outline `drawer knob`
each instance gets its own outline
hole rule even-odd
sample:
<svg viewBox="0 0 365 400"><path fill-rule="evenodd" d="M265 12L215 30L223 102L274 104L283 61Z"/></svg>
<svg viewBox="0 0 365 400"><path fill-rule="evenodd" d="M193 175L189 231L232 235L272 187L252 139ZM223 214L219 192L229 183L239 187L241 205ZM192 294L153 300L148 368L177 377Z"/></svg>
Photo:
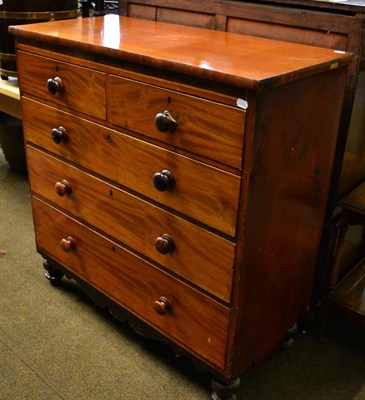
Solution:
<svg viewBox="0 0 365 400"><path fill-rule="evenodd" d="M157 129L161 132L169 132L171 133L175 131L177 126L177 121L173 118L168 110L163 111L165 112L158 113L155 117L155 125Z"/></svg>
<svg viewBox="0 0 365 400"><path fill-rule="evenodd" d="M58 144L62 142L66 142L67 140L67 134L66 129L61 126L60 127L52 129L51 136L53 141Z"/></svg>
<svg viewBox="0 0 365 400"><path fill-rule="evenodd" d="M155 243L155 247L159 253L164 254L166 254L173 251L175 247L175 244L171 236L167 234L163 234L163 235L156 238Z"/></svg>
<svg viewBox="0 0 365 400"><path fill-rule="evenodd" d="M56 78L51 78L47 80L47 88L49 93L54 96L63 92L64 87L62 79L58 77L54 77Z"/></svg>
<svg viewBox="0 0 365 400"><path fill-rule="evenodd" d="M61 247L65 252L69 252L72 250L76 249L76 244L74 240L71 236L66 237L68 238L63 238L60 242Z"/></svg>
<svg viewBox="0 0 365 400"><path fill-rule="evenodd" d="M71 193L72 191L71 187L68 181L67 180L63 180L61 181L56 183L55 186L56 193L61 197L62 197Z"/></svg>
<svg viewBox="0 0 365 400"><path fill-rule="evenodd" d="M157 314L161 315L165 315L168 312L172 310L172 305L170 301L166 297L162 296L160 298L153 303L154 310L155 310Z"/></svg>
<svg viewBox="0 0 365 400"><path fill-rule="evenodd" d="M175 179L173 175L170 171L166 170L161 170L163 171L154 174L153 178L153 182L156 189L160 191L164 191L170 189L172 189L175 183Z"/></svg>

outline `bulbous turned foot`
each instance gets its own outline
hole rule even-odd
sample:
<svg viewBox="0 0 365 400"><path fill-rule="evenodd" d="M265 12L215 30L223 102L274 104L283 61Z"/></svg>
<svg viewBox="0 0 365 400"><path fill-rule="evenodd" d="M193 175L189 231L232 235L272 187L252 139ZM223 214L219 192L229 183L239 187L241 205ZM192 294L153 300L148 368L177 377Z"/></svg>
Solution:
<svg viewBox="0 0 365 400"><path fill-rule="evenodd" d="M45 273L45 277L49 280L52 286L56 286L60 285L62 278L64 274L61 270L56 269L50 264L48 260L44 260L43 265L46 271Z"/></svg>
<svg viewBox="0 0 365 400"><path fill-rule="evenodd" d="M232 382L225 382L217 381L217 380L213 378L211 383L212 389L212 397L211 395L212 400L235 400L237 399L237 395L240 385L240 379L238 378Z"/></svg>

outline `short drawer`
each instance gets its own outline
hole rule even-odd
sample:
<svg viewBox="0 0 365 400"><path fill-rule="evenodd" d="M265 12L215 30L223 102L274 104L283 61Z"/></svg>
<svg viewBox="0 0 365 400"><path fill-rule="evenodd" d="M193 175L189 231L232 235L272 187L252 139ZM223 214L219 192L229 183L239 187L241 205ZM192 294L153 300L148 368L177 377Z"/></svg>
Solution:
<svg viewBox="0 0 365 400"><path fill-rule="evenodd" d="M242 158L244 134L245 112L241 109L169 90L124 78L114 76L110 76L108 85L109 109L108 119L114 124L148 136L169 144L223 163L238 169L242 168Z"/></svg>
<svg viewBox="0 0 365 400"><path fill-rule="evenodd" d="M23 97L23 126L26 140L44 148L64 158L118 183L133 191L148 197L169 208L176 210L205 224L228 234L234 237L236 229L236 220L240 187L240 176L232 174L140 140L72 115ZM67 140L56 143L52 140L52 128L60 130L61 124L67 135ZM158 190L154 184L154 176L158 187L167 175L166 171L170 171L173 177L167 177L166 190Z"/></svg>
<svg viewBox="0 0 365 400"><path fill-rule="evenodd" d="M229 309L221 304L137 257L111 241L103 237L38 199L33 197L33 209L37 246L39 251L62 265L95 287L164 334L199 357L223 370L225 362L225 353L229 320ZM160 314L154 310L158 307Z"/></svg>
<svg viewBox="0 0 365 400"><path fill-rule="evenodd" d="M230 302L234 260L235 244L227 240L147 202L95 177L61 161L33 147L27 146L28 169L32 191L104 232L198 286L227 302Z"/></svg>
<svg viewBox="0 0 365 400"><path fill-rule="evenodd" d="M27 53L28 52L18 51L17 60L20 88L22 94L29 93L43 100L98 118L102 120L106 120L105 74L101 72L52 59ZM47 83L49 79L56 83L57 90L52 95L47 88Z"/></svg>

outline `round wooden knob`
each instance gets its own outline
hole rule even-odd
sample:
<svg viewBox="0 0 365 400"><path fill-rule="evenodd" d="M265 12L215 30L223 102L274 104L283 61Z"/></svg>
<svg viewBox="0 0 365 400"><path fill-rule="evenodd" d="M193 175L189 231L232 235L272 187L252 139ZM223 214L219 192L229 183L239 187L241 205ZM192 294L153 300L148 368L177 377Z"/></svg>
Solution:
<svg viewBox="0 0 365 400"><path fill-rule="evenodd" d="M156 238L155 243L155 247L159 253L164 254L166 254L173 251L175 247L175 244L171 236L167 234L163 234L163 235Z"/></svg>
<svg viewBox="0 0 365 400"><path fill-rule="evenodd" d="M175 183L175 179L173 175L170 171L166 170L161 170L163 171L154 174L153 178L153 182L156 189L160 191L164 191L170 189L172 189Z"/></svg>
<svg viewBox="0 0 365 400"><path fill-rule="evenodd" d="M64 86L61 78L57 77L53 78L51 78L47 80L47 88L49 93L54 96L63 92Z"/></svg>
<svg viewBox="0 0 365 400"><path fill-rule="evenodd" d="M76 244L74 240L71 236L66 237L68 238L63 238L60 242L61 247L65 252L69 252L72 250L76 249Z"/></svg>
<svg viewBox="0 0 365 400"><path fill-rule="evenodd" d="M67 140L67 134L66 129L61 126L60 127L52 129L51 136L53 141L58 144L62 142L66 142Z"/></svg>
<svg viewBox="0 0 365 400"><path fill-rule="evenodd" d="M68 181L67 180L63 180L61 181L56 183L55 186L56 193L61 197L62 197L71 193L72 191L71 187Z"/></svg>
<svg viewBox="0 0 365 400"><path fill-rule="evenodd" d="M171 303L166 297L162 296L160 298L153 303L154 310L155 310L157 314L161 315L165 315L168 312L172 310L172 305Z"/></svg>
<svg viewBox="0 0 365 400"><path fill-rule="evenodd" d="M165 112L158 113L155 117L155 125L157 129L161 132L169 132L171 133L175 131L177 126L177 121L173 118L168 110L163 111Z"/></svg>

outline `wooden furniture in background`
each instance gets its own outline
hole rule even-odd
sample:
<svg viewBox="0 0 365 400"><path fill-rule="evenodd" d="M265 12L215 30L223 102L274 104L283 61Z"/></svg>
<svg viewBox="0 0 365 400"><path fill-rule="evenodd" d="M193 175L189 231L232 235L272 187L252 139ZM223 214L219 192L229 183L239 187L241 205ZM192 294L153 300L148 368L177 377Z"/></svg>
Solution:
<svg viewBox="0 0 365 400"><path fill-rule="evenodd" d="M365 251L364 247L365 241L365 181L340 201L339 204L341 211L339 223L339 234L336 253L330 276L329 291L324 302L322 312L322 336L325 335L325 328L331 304L333 302L346 311L350 318L365 328ZM362 226L362 233L363 237L362 246L362 260L353 268L349 271L342 265L345 242L349 226L353 226L358 225Z"/></svg>
<svg viewBox="0 0 365 400"><path fill-rule="evenodd" d="M0 71L1 77L10 76L17 77L16 60L14 42L13 38L8 33L8 26L16 24L24 24L58 19L75 18L78 14L78 4L77 0L44 0L40 1L36 0L19 0L15 1L0 1Z"/></svg>
<svg viewBox="0 0 365 400"><path fill-rule="evenodd" d="M56 285L64 273L92 287L90 292L97 303L110 308L116 314L116 304L127 311L125 317L134 325L139 319L178 352L187 355L213 373L213 399L234 399L240 374L251 365L263 362L284 340L289 329L305 315L309 306L336 145L348 65L353 57L348 53L254 37L108 15L103 17L54 22L10 28L17 40L17 57L37 248L46 260L47 277Z"/></svg>
<svg viewBox="0 0 365 400"><path fill-rule="evenodd" d="M21 110L19 89L17 79L9 78L9 80L4 80L0 79L0 151L2 151L11 169L18 172L26 173L26 167L24 143L21 120Z"/></svg>
<svg viewBox="0 0 365 400"><path fill-rule="evenodd" d="M17 80L4 80L0 79L0 111L10 115L17 118L21 119L20 94Z"/></svg>

